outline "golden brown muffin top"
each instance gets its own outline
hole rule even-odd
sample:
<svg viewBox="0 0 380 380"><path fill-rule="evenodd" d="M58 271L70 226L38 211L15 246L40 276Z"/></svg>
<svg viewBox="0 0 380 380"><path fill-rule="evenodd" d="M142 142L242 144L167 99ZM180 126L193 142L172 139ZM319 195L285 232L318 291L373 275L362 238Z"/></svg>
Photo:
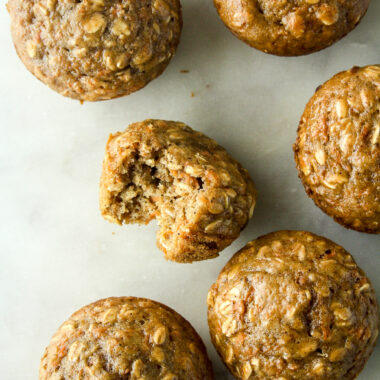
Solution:
<svg viewBox="0 0 380 380"><path fill-rule="evenodd" d="M147 299L130 297L104 299L86 306L73 314L56 332L45 352L41 362L39 380L62 380L85 379L114 380L128 379L133 380L141 379L150 380L186 380L191 379L212 380L212 367L201 339L189 323L175 311L159 303Z"/></svg>
<svg viewBox="0 0 380 380"><path fill-rule="evenodd" d="M27 68L44 82L63 95L82 100L100 100L128 94L142 87L162 72L173 54L178 43L182 24L179 0L85 0L81 1L71 0L9 0L8 7L12 22L12 34L17 51Z"/></svg>
<svg viewBox="0 0 380 380"><path fill-rule="evenodd" d="M323 49L340 39L355 27L364 15L371 0L231 0L213 0L221 18L226 25L236 36L252 46L267 53L285 56L293 56L311 53Z"/></svg>
<svg viewBox="0 0 380 380"><path fill-rule="evenodd" d="M379 64L362 68L355 67L351 70L339 73L318 89L307 105L299 125L297 142L294 147L296 161L300 177L308 193L319 207L343 225L363 232L380 233L380 69Z"/></svg>
<svg viewBox="0 0 380 380"><path fill-rule="evenodd" d="M354 379L364 365L375 345L378 333L378 311L374 291L368 279L349 253L331 241L307 232L289 231L279 231L259 238L249 243L232 258L223 269L208 295L209 323L212 340L222 358L237 379L251 380L272 379L300 379L347 380Z"/></svg>
<svg viewBox="0 0 380 380"><path fill-rule="evenodd" d="M252 216L255 204L256 194L253 183L247 171L220 146L212 139L180 122L157 120L147 120L130 125L126 131L111 135L107 144L100 186L100 208L104 218L114 223L147 223L156 217L160 228L157 235L158 246L164 251L166 258L179 262L189 262L211 258L237 238Z"/></svg>

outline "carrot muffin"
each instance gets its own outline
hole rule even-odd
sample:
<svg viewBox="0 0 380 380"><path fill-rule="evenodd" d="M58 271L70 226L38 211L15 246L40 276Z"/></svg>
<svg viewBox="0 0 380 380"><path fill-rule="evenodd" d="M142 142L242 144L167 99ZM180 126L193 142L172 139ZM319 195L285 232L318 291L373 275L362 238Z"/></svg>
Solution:
<svg viewBox="0 0 380 380"><path fill-rule="evenodd" d="M167 259L179 262L188 262L213 258L223 249L236 239L251 217L255 206L256 193L248 172L221 147L212 139L180 122L157 120L147 120L130 125L125 131L111 135L107 143L100 185L100 209L104 218L117 224L130 223L146 224L156 218L160 228L157 234L157 243Z"/></svg>
<svg viewBox="0 0 380 380"><path fill-rule="evenodd" d="M355 67L351 70L339 73L318 89L307 105L298 127L298 137L294 146L295 158L300 177L307 193L321 209L345 227L364 232L379 234L380 230L380 65L375 65L362 68Z"/></svg>
<svg viewBox="0 0 380 380"><path fill-rule="evenodd" d="M343 37L357 26L369 6L370 0L269 0L213 0L216 8L224 24L240 39L255 48L267 53L283 56L298 56L316 52L329 46Z"/></svg>
<svg viewBox="0 0 380 380"><path fill-rule="evenodd" d="M300 380L308 379L319 380L353 380L364 366L376 343L379 319L375 293L368 279L349 253L331 241L308 232L296 231L280 231L263 236L249 243L230 260L221 272L216 282L211 288L208 295L208 319L212 341L221 357L236 379L247 380L287 379Z"/></svg>
<svg viewBox="0 0 380 380"><path fill-rule="evenodd" d="M190 323L173 310L164 305L147 299L130 297L104 299L86 306L73 314L55 333L41 360L39 380L63 380L84 379L115 380L119 379L172 380L213 380L212 367L201 339Z"/></svg>
<svg viewBox="0 0 380 380"><path fill-rule="evenodd" d="M62 95L83 101L93 101L109 99L129 94L140 89L163 72L174 53L179 42L182 23L179 0L140 0L136 1L124 0L9 0L7 5L11 18L11 30L16 50L27 69L43 82Z"/></svg>

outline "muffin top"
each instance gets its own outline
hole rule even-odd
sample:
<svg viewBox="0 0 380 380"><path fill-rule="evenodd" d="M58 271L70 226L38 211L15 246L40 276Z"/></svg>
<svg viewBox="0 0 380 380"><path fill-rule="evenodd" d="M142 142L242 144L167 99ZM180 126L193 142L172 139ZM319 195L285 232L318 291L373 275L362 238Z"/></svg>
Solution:
<svg viewBox="0 0 380 380"><path fill-rule="evenodd" d="M214 0L215 5L222 20L226 25L236 36L250 45L264 52L282 56L294 56L308 54L325 48L344 36L358 24L369 6L370 0L247 0Z"/></svg>
<svg viewBox="0 0 380 380"><path fill-rule="evenodd" d="M307 105L298 127L298 136L294 149L299 174L307 192L322 210L346 227L369 233L380 233L380 73L380 66L376 65L362 68L355 67L348 71L337 74L318 89Z"/></svg>
<svg viewBox="0 0 380 380"><path fill-rule="evenodd" d="M253 183L247 171L220 146L212 139L180 122L157 120L147 120L130 125L125 131L111 135L107 144L100 185L100 208L104 218L115 223L147 223L156 218L160 227L157 236L158 245L168 259L179 262L189 262L211 258L237 238L252 216L255 204L256 194Z"/></svg>
<svg viewBox="0 0 380 380"><path fill-rule="evenodd" d="M85 0L81 1L71 0L9 0L8 7L11 17L11 27L14 43L20 57L28 69L42 81L63 95L77 99L90 101L108 99L128 94L139 89L161 73L168 63L178 44L182 25L180 4L178 0Z"/></svg>
<svg viewBox="0 0 380 380"><path fill-rule="evenodd" d="M191 379L212 380L212 368L202 341L196 332L186 320L173 310L159 303L147 299L130 297L104 299L84 307L72 315L55 333L41 360L39 380L70 380L80 378L106 380L134 379L157 380L184 380Z"/></svg>
<svg viewBox="0 0 380 380"><path fill-rule="evenodd" d="M208 317L212 340L223 360L236 378L245 380L274 379L354 379L365 363L374 347L378 333L378 311L374 291L368 279L349 253L331 241L307 232L289 231L279 231L259 238L249 243L230 260L221 272L216 282L210 289L208 297Z"/></svg>

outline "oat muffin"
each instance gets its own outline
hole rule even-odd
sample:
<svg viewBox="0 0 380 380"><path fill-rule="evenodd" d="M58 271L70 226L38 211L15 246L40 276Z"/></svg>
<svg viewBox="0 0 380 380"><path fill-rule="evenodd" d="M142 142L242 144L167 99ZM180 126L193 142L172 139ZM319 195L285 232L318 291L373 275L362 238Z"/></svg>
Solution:
<svg viewBox="0 0 380 380"><path fill-rule="evenodd" d="M368 233L380 233L380 71L380 66L370 66L362 68L355 67L348 71L339 73L318 89L307 105L299 125L297 141L294 146L295 158L300 177L308 194L321 209L345 227Z"/></svg>
<svg viewBox="0 0 380 380"><path fill-rule="evenodd" d="M247 171L220 146L213 140L180 122L157 120L146 120L130 125L125 131L111 135L107 143L100 185L100 207L103 217L109 221L120 224L127 223L148 224L152 219L156 219L160 228L157 234L157 243L167 259L179 262L189 262L217 257L218 253L236 239L251 217L255 204L256 194L253 183Z"/></svg>
<svg viewBox="0 0 380 380"><path fill-rule="evenodd" d="M283 56L296 56L308 54L326 48L343 37L356 27L366 12L371 0L242 0L213 0L216 8L224 24L240 39L255 48L267 53Z"/></svg>
<svg viewBox="0 0 380 380"><path fill-rule="evenodd" d="M182 23L179 0L9 0L7 5L11 18L11 29L14 43L18 54L25 65L35 76L60 94L83 101L93 101L109 99L129 94L140 89L162 73L173 55L179 42Z"/></svg>
<svg viewBox="0 0 380 380"><path fill-rule="evenodd" d="M114 380L129 379L160 380L209 380L213 378L211 365L203 342L190 323L173 310L164 305L147 299L130 297L104 299L86 306L73 314L55 333L41 360L39 380L62 380L85 379Z"/></svg>
<svg viewBox="0 0 380 380"><path fill-rule="evenodd" d="M378 333L378 310L374 291L368 279L349 253L331 241L308 232L280 231L259 238L249 243L233 256L221 272L216 282L211 288L208 295L208 318L212 341L224 362L237 379L249 380L302 380L307 379L320 380L352 380L358 375L374 348Z"/></svg>

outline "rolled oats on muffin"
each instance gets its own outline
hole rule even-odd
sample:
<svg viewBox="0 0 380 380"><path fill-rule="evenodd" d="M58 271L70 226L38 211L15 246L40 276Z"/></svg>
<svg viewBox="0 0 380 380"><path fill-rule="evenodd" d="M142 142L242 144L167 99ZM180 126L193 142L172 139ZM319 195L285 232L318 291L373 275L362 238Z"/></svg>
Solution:
<svg viewBox="0 0 380 380"><path fill-rule="evenodd" d="M20 58L29 71L54 90L65 96L84 101L104 100L127 95L140 89L163 72L176 50L179 40L182 26L181 9L179 0L36 0L9 0L7 7L11 17L11 30L15 47Z"/></svg>
<svg viewBox="0 0 380 380"><path fill-rule="evenodd" d="M358 231L379 234L380 230L380 64L361 68L357 67L338 74L319 87L307 105L299 125L297 141L294 146L295 158L300 177L307 193L322 210L344 226Z"/></svg>
<svg viewBox="0 0 380 380"><path fill-rule="evenodd" d="M212 341L222 359L236 379L243 380L291 379L336 380L353 380L362 369L376 344L379 321L377 302L373 287L363 271L358 267L351 255L340 246L325 238L304 231L278 231L252 241L234 255L223 269L208 293L208 319Z"/></svg>
<svg viewBox="0 0 380 380"><path fill-rule="evenodd" d="M100 184L100 207L103 217L109 221L119 224L137 223L146 224L156 218L160 228L157 234L157 243L167 259L179 262L190 262L213 258L237 238L252 216L255 204L256 196L254 185L247 171L220 146L212 139L180 122L157 120L146 120L131 125L124 131L111 135L107 143Z"/></svg>
<svg viewBox="0 0 380 380"><path fill-rule="evenodd" d="M234 35L251 46L264 52L282 56L297 56L312 53L325 48L339 40L356 27L366 13L370 0L268 0L213 0L221 19Z"/></svg>
<svg viewBox="0 0 380 380"><path fill-rule="evenodd" d="M54 335L41 360L39 380L57 380L90 379L109 380L113 379L178 380L213 380L212 367L202 340L189 322L169 307L149 299L129 297L103 299L82 308L65 321Z"/></svg>

